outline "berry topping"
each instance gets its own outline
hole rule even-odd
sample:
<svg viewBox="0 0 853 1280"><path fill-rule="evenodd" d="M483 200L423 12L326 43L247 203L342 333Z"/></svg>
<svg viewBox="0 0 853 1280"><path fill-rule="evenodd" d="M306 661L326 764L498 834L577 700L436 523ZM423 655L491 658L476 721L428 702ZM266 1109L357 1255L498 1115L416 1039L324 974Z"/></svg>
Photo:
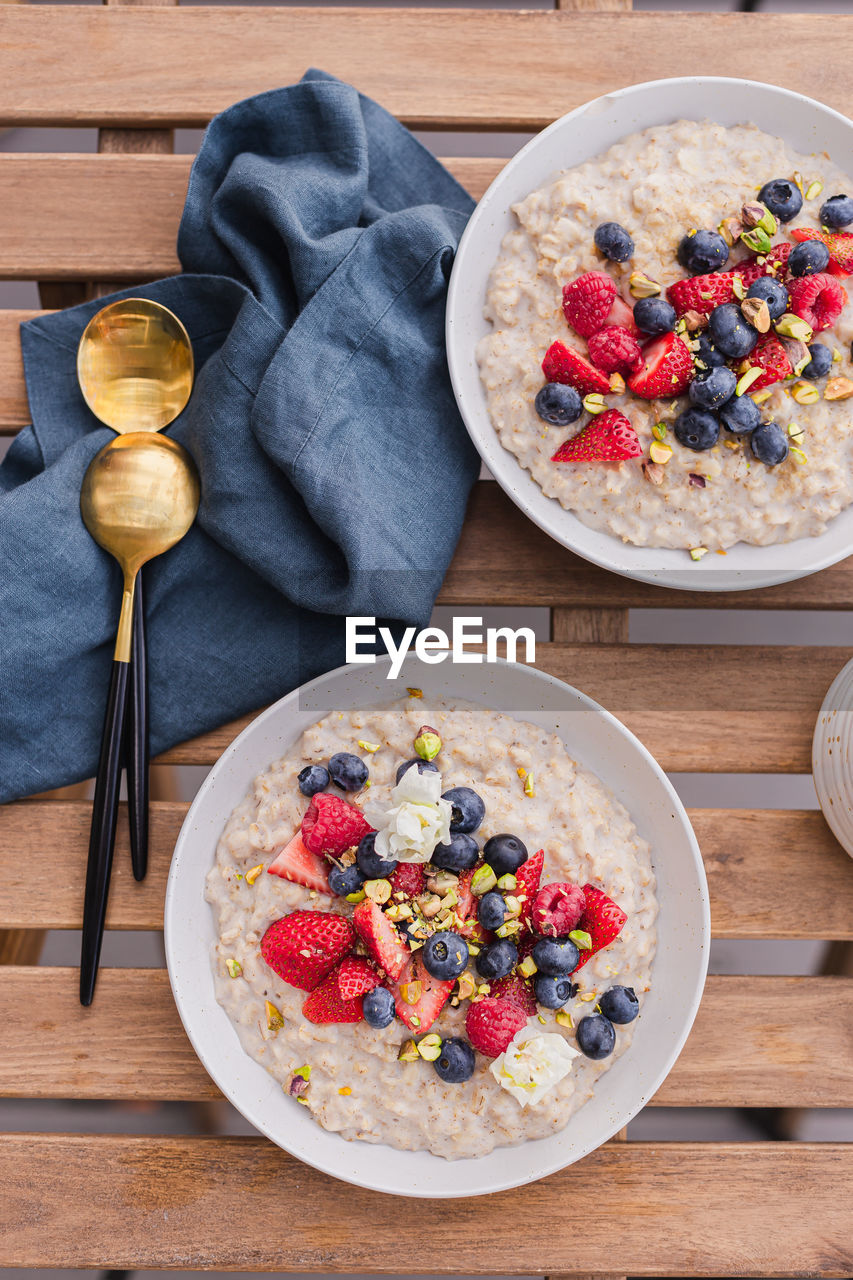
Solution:
<svg viewBox="0 0 853 1280"><path fill-rule="evenodd" d="M334 863L329 869L328 879L330 889L335 896L346 897L358 893L362 888L366 877L355 863L344 868Z"/></svg>
<svg viewBox="0 0 853 1280"><path fill-rule="evenodd" d="M702 275L676 281L667 288L667 295L678 317L685 315L690 310L706 316L716 307L732 301L734 297L734 272L727 272L722 274Z"/></svg>
<svg viewBox="0 0 853 1280"><path fill-rule="evenodd" d="M690 401L699 408L710 410L717 409L734 395L737 382L735 374L726 366L717 366L697 375L691 383L688 392Z"/></svg>
<svg viewBox="0 0 853 1280"><path fill-rule="evenodd" d="M616 295L616 284L606 272L592 271L582 275L563 288L562 294L564 315L569 326L582 337L588 338L606 323Z"/></svg>
<svg viewBox="0 0 853 1280"><path fill-rule="evenodd" d="M303 1015L314 1024L346 1023L363 1021L363 1005L362 998L344 999L340 991L337 972L332 972L308 997L303 1005Z"/></svg>
<svg viewBox="0 0 853 1280"><path fill-rule="evenodd" d="M673 305L661 297L648 297L637 300L633 310L633 315L636 326L645 334L654 335L659 335L673 330L677 319L677 314Z"/></svg>
<svg viewBox="0 0 853 1280"><path fill-rule="evenodd" d="M610 391L609 380L605 374L597 369L575 350L566 346L561 342L555 341L548 350L542 362L542 369L547 381L573 386L582 396L591 393L606 394Z"/></svg>
<svg viewBox="0 0 853 1280"><path fill-rule="evenodd" d="M625 372L638 368L643 360L638 342L627 330L616 326L606 326L590 337L588 341L589 355L592 362L596 367L606 373Z"/></svg>
<svg viewBox="0 0 853 1280"><path fill-rule="evenodd" d="M396 869L390 877L393 894L402 893L409 897L415 897L424 891L425 883L425 872L422 864L399 862Z"/></svg>
<svg viewBox="0 0 853 1280"><path fill-rule="evenodd" d="M474 1072L476 1061L474 1051L466 1040L456 1037L450 1037L442 1041L439 1055L432 1064L440 1078L447 1083L460 1083L469 1079Z"/></svg>
<svg viewBox="0 0 853 1280"><path fill-rule="evenodd" d="M563 426L568 425L579 417L582 411L582 402L580 394L573 386L556 382L548 382L537 393L534 403L535 410L540 418L551 425Z"/></svg>
<svg viewBox="0 0 853 1280"><path fill-rule="evenodd" d="M533 959L539 972L549 976L562 976L570 973L576 968L580 955L578 947L570 938L545 937L540 939L535 945L532 952Z"/></svg>
<svg viewBox="0 0 853 1280"><path fill-rule="evenodd" d="M463 832L456 832L451 835L449 842L436 844L431 857L431 862L436 866L443 869L455 871L467 870L473 867L479 859L480 855L477 843L473 836Z"/></svg>
<svg viewBox="0 0 853 1280"><path fill-rule="evenodd" d="M716 444L719 436L719 421L714 414L706 410L692 408L684 411L676 418L673 429L677 440L684 446L694 451L706 451Z"/></svg>
<svg viewBox="0 0 853 1280"><path fill-rule="evenodd" d="M352 925L345 917L331 912L309 911L297 911L272 923L261 940L261 955L268 966L285 982L310 992L320 983L352 946L354 939Z"/></svg>
<svg viewBox="0 0 853 1280"><path fill-rule="evenodd" d="M758 194L758 199L780 222L788 222L800 212L803 202L803 198L799 189L792 180L785 178L777 178L769 181L762 186Z"/></svg>
<svg viewBox="0 0 853 1280"><path fill-rule="evenodd" d="M835 277L825 272L791 281L789 288L791 311L807 321L815 332L823 331L831 327L837 320L848 300L847 292Z"/></svg>
<svg viewBox="0 0 853 1280"><path fill-rule="evenodd" d="M620 462L640 455L642 451L635 429L623 414L614 409L606 411L588 422L579 433L563 443L552 458L553 462Z"/></svg>
<svg viewBox="0 0 853 1280"><path fill-rule="evenodd" d="M466 1017L466 1032L473 1047L486 1056L493 1058L503 1053L517 1032L526 1025L527 1019L520 1007L509 999L487 997L469 1006Z"/></svg>
<svg viewBox="0 0 853 1280"><path fill-rule="evenodd" d="M829 198L820 208L820 220L823 225L835 230L848 226L853 220L853 199L845 194L839 194Z"/></svg>
<svg viewBox="0 0 853 1280"><path fill-rule="evenodd" d="M612 1023L623 1025L630 1023L637 1017L639 1010L639 1005L637 997L633 988L621 986L614 986L605 992L599 997L598 1004L601 1011Z"/></svg>
<svg viewBox="0 0 853 1280"><path fill-rule="evenodd" d="M272 874L326 894L331 893L328 876L329 866L323 858L312 852L305 846L301 833L297 832L287 845L274 850L274 857L267 870L268 874Z"/></svg>
<svg viewBox="0 0 853 1280"><path fill-rule="evenodd" d="M492 836L486 843L483 849L483 857L486 863L491 866L496 876L500 877L508 873L515 873L520 866L528 860L528 852L525 845L518 837L505 833Z"/></svg>
<svg viewBox="0 0 853 1280"><path fill-rule="evenodd" d="M758 331L746 321L738 305L731 303L714 308L709 317L709 335L716 348L731 358L742 358L752 350L758 338Z"/></svg>
<svg viewBox="0 0 853 1280"><path fill-rule="evenodd" d="M513 974L490 983L490 995L495 998L505 998L516 1004L527 1017L535 1015L537 1011L537 1002L530 983L518 974Z"/></svg>
<svg viewBox="0 0 853 1280"><path fill-rule="evenodd" d="M312 797L309 807L302 819L302 838L305 845L312 853L338 857L349 848L358 845L362 837L372 829L361 811L341 798L330 794L321 793Z"/></svg>
<svg viewBox="0 0 853 1280"><path fill-rule="evenodd" d="M399 864L393 859L384 859L376 853L375 848L376 832L371 831L361 838L357 851L357 863L360 871L365 879L390 878Z"/></svg>
<svg viewBox="0 0 853 1280"><path fill-rule="evenodd" d="M565 882L545 884L537 893L532 906L531 921L535 931L545 937L561 937L566 935L578 925L586 905L584 892L578 885Z"/></svg>
<svg viewBox="0 0 853 1280"><path fill-rule="evenodd" d="M576 988L568 976L561 976L557 977L543 974L537 974L534 980L534 991L537 1002L547 1008L556 1009L563 1007L575 994Z"/></svg>
<svg viewBox="0 0 853 1280"><path fill-rule="evenodd" d="M417 956L412 956L392 987L397 1015L409 1029L419 1033L425 1033L436 1020L449 997L454 984L453 980L442 980L435 978L428 973Z"/></svg>
<svg viewBox="0 0 853 1280"><path fill-rule="evenodd" d="M807 228L796 228L791 230L791 236L796 240L802 242L813 240L818 240L825 244L830 253L829 266L829 274L845 277L853 271L853 233L839 232L829 233Z"/></svg>
<svg viewBox="0 0 853 1280"><path fill-rule="evenodd" d="M625 262L633 256L634 250L634 242L626 229L616 222L610 221L599 224L594 233L594 242L596 247L605 258L617 262Z"/></svg>
<svg viewBox="0 0 853 1280"><path fill-rule="evenodd" d="M343 790L349 792L360 791L368 780L368 767L358 756L347 752L340 752L333 755L329 761L329 772L333 782Z"/></svg>
<svg viewBox="0 0 853 1280"><path fill-rule="evenodd" d="M395 1005L393 996L389 990L382 986L377 986L363 996L363 1013L364 1021L374 1029L381 1029L387 1027L395 1018Z"/></svg>
<svg viewBox="0 0 853 1280"><path fill-rule="evenodd" d="M443 931L434 934L428 938L421 953L424 967L431 976L443 981L452 980L459 976L467 966L469 955L468 945L460 935L451 931Z"/></svg>
<svg viewBox="0 0 853 1280"><path fill-rule="evenodd" d="M648 344L644 349L644 362L641 368L628 379L628 387L637 395L646 399L675 396L684 393L694 375L694 367L690 350L682 339L674 333L666 333Z"/></svg>
<svg viewBox="0 0 853 1280"><path fill-rule="evenodd" d="M517 884L515 895L521 904L521 922L528 925L531 919L534 901L538 891L544 864L544 851L540 850L528 858L515 872Z"/></svg>
<svg viewBox="0 0 853 1280"><path fill-rule="evenodd" d="M580 1019L576 1031L577 1046L585 1056L594 1060L600 1060L607 1057L612 1053L615 1046L615 1030L611 1021L602 1014L593 1014Z"/></svg>
<svg viewBox="0 0 853 1280"><path fill-rule="evenodd" d="M608 945L619 935L627 919L627 914L598 887L588 884L584 886L585 908L578 927L589 934L592 944L591 950L582 952L577 968L582 968L590 957Z"/></svg>
<svg viewBox="0 0 853 1280"><path fill-rule="evenodd" d="M724 365L727 361L725 354L718 350L711 341L707 333L701 333L693 357L697 370L704 370Z"/></svg>
<svg viewBox="0 0 853 1280"><path fill-rule="evenodd" d="M766 302L771 320L776 321L786 312L788 304L788 292L784 285L770 275L760 277L751 284L747 290L747 297L760 299Z"/></svg>
<svg viewBox="0 0 853 1280"><path fill-rule="evenodd" d="M329 770L323 765L308 765L299 772L297 779L299 790L307 797L311 797L315 794L326 789L330 783L330 777Z"/></svg>
<svg viewBox="0 0 853 1280"><path fill-rule="evenodd" d="M518 960L518 953L516 945L508 939L500 939L482 949L476 958L476 967L479 974L484 978L488 980L506 977L513 971Z"/></svg>
<svg viewBox="0 0 853 1280"><path fill-rule="evenodd" d="M609 326L616 326L625 329L635 337L639 337L639 330L636 325L633 308L617 294L613 300L613 304L605 322Z"/></svg>
<svg viewBox="0 0 853 1280"><path fill-rule="evenodd" d="M776 466L787 458L789 450L788 440L784 431L775 422L762 422L752 433L750 440L752 451L755 457L767 466Z"/></svg>
<svg viewBox="0 0 853 1280"><path fill-rule="evenodd" d="M498 891L490 891L483 895L479 902L478 915L479 922L485 930L493 931L503 924L507 915L507 907L503 897Z"/></svg>
<svg viewBox="0 0 853 1280"><path fill-rule="evenodd" d="M380 976L374 968L363 958L354 956L345 956L336 970L338 984L341 996L346 1000L355 999L379 986Z"/></svg>
<svg viewBox="0 0 853 1280"><path fill-rule="evenodd" d="M791 375L792 369L785 347L777 336L771 332L761 336L748 358L745 366L761 368L762 374L748 387L751 392L773 384Z"/></svg>
<svg viewBox="0 0 853 1280"><path fill-rule="evenodd" d="M377 904L367 897L355 907L352 922L374 960L382 967L391 978L397 978L400 974L410 957L409 949L403 943L390 920L385 916Z"/></svg>
<svg viewBox="0 0 853 1280"><path fill-rule="evenodd" d="M832 351L822 343L814 342L807 347L812 360L802 369L802 376L813 381L817 380L827 375L832 367L833 360Z"/></svg>
<svg viewBox="0 0 853 1280"><path fill-rule="evenodd" d="M482 799L473 789L466 787L455 787L442 793L442 798L448 801L452 807L450 829L451 833L472 833L479 828L485 816L485 805Z"/></svg>
<svg viewBox="0 0 853 1280"><path fill-rule="evenodd" d="M395 784L399 784L405 774L411 767L416 766L419 773L430 772L439 772L438 766L434 762L425 760L420 758L414 758L404 762L398 766L395 777Z"/></svg>
<svg viewBox="0 0 853 1280"><path fill-rule="evenodd" d="M795 277L802 277L816 274L825 271L829 265L830 255L828 247L821 240L806 240L795 245L789 257L788 266L789 275Z"/></svg>
<svg viewBox="0 0 853 1280"><path fill-rule="evenodd" d="M678 261L691 276L714 272L725 266L729 256L729 249L723 237L718 232L706 230L693 230L683 237L678 247L677 253Z"/></svg>
<svg viewBox="0 0 853 1280"><path fill-rule="evenodd" d="M760 411L754 400L749 395L733 396L721 409L719 413L720 420L725 428L734 434L744 434L753 430L758 424L760 420Z"/></svg>

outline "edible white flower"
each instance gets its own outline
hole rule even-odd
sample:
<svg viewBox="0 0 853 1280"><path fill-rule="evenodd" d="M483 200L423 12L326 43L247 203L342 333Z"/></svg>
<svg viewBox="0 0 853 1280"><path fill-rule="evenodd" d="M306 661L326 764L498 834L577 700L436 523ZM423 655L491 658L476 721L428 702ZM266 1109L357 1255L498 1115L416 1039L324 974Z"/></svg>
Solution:
<svg viewBox="0 0 853 1280"><path fill-rule="evenodd" d="M370 818L377 831L375 850L381 858L414 863L428 862L437 844L450 841L451 803L441 798L441 776L436 770L420 772L414 763L391 791L392 809L375 814Z"/></svg>
<svg viewBox="0 0 853 1280"><path fill-rule="evenodd" d="M522 1107L534 1106L561 1080L571 1071L574 1059L580 1055L560 1034L544 1033L528 1024L517 1032L505 1051L491 1064L490 1069L498 1083L514 1097Z"/></svg>

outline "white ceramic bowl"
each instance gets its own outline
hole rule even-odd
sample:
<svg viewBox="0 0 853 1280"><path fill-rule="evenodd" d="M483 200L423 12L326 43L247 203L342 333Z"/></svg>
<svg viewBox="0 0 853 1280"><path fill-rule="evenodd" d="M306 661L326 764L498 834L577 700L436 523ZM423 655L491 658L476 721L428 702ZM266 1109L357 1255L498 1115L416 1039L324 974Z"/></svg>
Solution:
<svg viewBox="0 0 853 1280"><path fill-rule="evenodd" d="M288 695L254 720L221 757L197 795L178 838L167 889L165 916L166 955L172 988L185 1029L204 1066L231 1103L264 1134L298 1158L338 1178L379 1191L403 1195L456 1198L502 1190L540 1178L584 1156L624 1126L654 1094L675 1061L691 1028L706 976L710 926L706 879L696 840L683 807L664 773L637 739L611 715L582 694L550 676L520 665L427 667L410 661L395 682L385 679L387 663L343 667ZM424 1152L402 1152L383 1145L346 1141L321 1127L290 1100L267 1072L244 1052L229 1018L216 1001L209 952L215 937L212 911L204 899L205 880L225 821L259 774L327 711L369 705L403 696L407 685L419 685L428 696L467 698L548 727L562 737L573 755L602 778L629 810L641 834L651 842L661 912L651 985L631 1046L598 1081L594 1095L558 1134L513 1148L500 1148L480 1159L451 1162Z"/></svg>
<svg viewBox="0 0 853 1280"><path fill-rule="evenodd" d="M449 368L459 407L473 441L493 476L521 510L555 540L593 563L623 575L677 589L727 591L762 587L802 577L831 565L853 552L853 506L838 515L824 535L766 547L736 544L724 559L709 555L696 564L688 561L684 550L635 547L587 526L545 494L501 443L491 423L475 357L476 343L492 328L483 315L488 277L505 233L516 224L510 207L546 183L554 174L593 158L630 133L683 118L712 120L727 126L750 121L803 153L826 150L843 171L853 174L853 122L818 102L775 86L737 79L686 77L644 83L605 95L564 116L530 141L505 167L482 198L461 239L449 287L446 333Z"/></svg>
<svg viewBox="0 0 853 1280"><path fill-rule="evenodd" d="M853 858L853 659L843 668L830 687L824 700L817 720L813 738L812 759L813 778L820 806L829 826L844 849Z"/></svg>

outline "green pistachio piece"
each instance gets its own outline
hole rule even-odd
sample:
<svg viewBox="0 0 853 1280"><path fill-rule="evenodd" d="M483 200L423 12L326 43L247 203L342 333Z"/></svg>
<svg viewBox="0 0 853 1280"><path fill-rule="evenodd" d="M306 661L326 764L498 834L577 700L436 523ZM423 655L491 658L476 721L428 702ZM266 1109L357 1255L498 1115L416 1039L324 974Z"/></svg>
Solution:
<svg viewBox="0 0 853 1280"><path fill-rule="evenodd" d="M518 886L516 876L511 873L506 873L499 878L496 883L498 888L505 891L514 891Z"/></svg>
<svg viewBox="0 0 853 1280"><path fill-rule="evenodd" d="M426 761L430 762L437 756L441 749L442 743L441 737L435 729L427 725L422 725L414 741L414 747L417 754Z"/></svg>
<svg viewBox="0 0 853 1280"><path fill-rule="evenodd" d="M224 962L230 978L235 979L241 977L243 972L242 967L236 959L229 958Z"/></svg>
<svg viewBox="0 0 853 1280"><path fill-rule="evenodd" d="M476 870L473 877L470 885L471 891L475 896L481 896L495 887L498 883L497 878L492 868L488 865L484 864Z"/></svg>
<svg viewBox="0 0 853 1280"><path fill-rule="evenodd" d="M427 1061L435 1061L440 1056L442 1040L439 1035L432 1033L422 1038L417 1044L417 1051L420 1057Z"/></svg>
<svg viewBox="0 0 853 1280"><path fill-rule="evenodd" d="M592 950L592 940L589 933L580 929L569 932L569 937L580 950Z"/></svg>

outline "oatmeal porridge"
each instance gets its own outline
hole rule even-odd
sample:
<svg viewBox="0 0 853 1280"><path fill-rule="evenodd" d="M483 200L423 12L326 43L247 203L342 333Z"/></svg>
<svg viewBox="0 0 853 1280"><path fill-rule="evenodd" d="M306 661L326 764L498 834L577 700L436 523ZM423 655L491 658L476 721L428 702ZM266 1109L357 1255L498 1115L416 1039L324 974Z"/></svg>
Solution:
<svg viewBox="0 0 853 1280"><path fill-rule="evenodd" d="M651 852L624 808L596 777L573 761L558 736L473 703L429 701L415 694L396 703L326 716L260 776L226 823L206 885L218 937L212 955L216 992L244 1046L321 1125L344 1136L456 1159L560 1131L592 1093L596 1079L629 1046L651 977L657 908Z"/></svg>

